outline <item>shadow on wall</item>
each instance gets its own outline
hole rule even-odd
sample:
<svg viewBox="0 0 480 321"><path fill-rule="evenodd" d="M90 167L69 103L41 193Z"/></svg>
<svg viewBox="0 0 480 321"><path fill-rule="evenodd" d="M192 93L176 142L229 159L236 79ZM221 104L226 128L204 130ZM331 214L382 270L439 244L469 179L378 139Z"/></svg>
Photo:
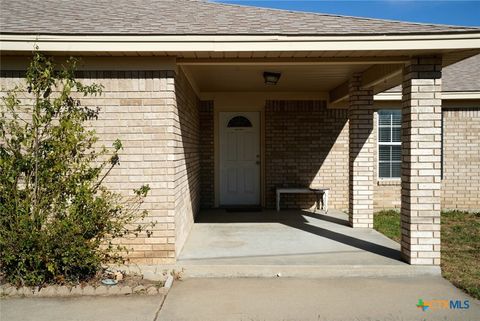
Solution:
<svg viewBox="0 0 480 321"><path fill-rule="evenodd" d="M267 101L265 109L265 131L266 207L275 208L275 188L280 187L327 187L331 188L330 199L330 206L341 209L348 208L348 166L349 162L348 145L347 110L327 109L325 101ZM314 195L306 195L294 194L282 196L282 208L310 208L314 205L316 200Z"/></svg>
<svg viewBox="0 0 480 321"><path fill-rule="evenodd" d="M189 233L200 207L200 101L183 73L180 69L174 79L176 104L177 110L172 115L178 120L178 124L174 128L174 173L175 195L175 244L177 256L180 251Z"/></svg>
<svg viewBox="0 0 480 321"><path fill-rule="evenodd" d="M210 208L214 207L214 127L214 101L201 101L200 104L200 208Z"/></svg>

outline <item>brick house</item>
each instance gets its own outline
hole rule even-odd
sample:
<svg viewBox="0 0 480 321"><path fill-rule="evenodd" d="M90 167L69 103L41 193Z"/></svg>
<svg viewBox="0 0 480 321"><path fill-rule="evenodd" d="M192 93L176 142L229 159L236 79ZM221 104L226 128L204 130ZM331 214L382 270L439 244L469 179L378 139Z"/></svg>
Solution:
<svg viewBox="0 0 480 321"><path fill-rule="evenodd" d="M0 84L3 91L19 82L33 45L59 58L70 55L82 57L79 76L86 83L94 81L106 86L101 97L85 99L83 104L101 106L101 119L93 124L105 146L119 137L123 142L122 164L111 176L106 184L112 189L127 193L142 184L149 184L152 189L145 205L156 224L152 237L123 241L132 249L131 260L146 264L166 264L175 262L200 209L240 205L274 208L275 188L285 186L330 187L330 207L348 211L351 226L372 228L374 210L394 207L401 208L402 224L401 250L404 260L411 264L438 265L440 261L440 208L472 210L480 207L480 28L412 23L276 10L213 3L197 0L136 1L118 0L114 8L106 1L81 0L77 1L2 0L0 28L1 72ZM288 195L281 205L286 207L310 208L316 200L308 195Z"/></svg>

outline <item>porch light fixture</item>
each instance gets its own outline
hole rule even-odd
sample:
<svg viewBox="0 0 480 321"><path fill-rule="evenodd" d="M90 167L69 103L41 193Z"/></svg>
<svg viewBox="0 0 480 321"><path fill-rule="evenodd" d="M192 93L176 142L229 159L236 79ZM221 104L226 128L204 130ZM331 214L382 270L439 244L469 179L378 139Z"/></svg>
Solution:
<svg viewBox="0 0 480 321"><path fill-rule="evenodd" d="M264 72L263 74L264 80L266 85L276 85L278 82L281 76L281 73L275 72Z"/></svg>

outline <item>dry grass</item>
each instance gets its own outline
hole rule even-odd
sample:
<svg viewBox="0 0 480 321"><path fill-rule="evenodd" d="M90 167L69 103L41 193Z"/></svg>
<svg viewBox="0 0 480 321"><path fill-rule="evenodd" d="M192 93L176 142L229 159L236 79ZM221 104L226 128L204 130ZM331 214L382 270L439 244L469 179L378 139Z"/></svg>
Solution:
<svg viewBox="0 0 480 321"><path fill-rule="evenodd" d="M480 300L480 212L476 213L469 213L457 211L442 212L442 272L443 276L459 288L476 298Z"/></svg>
<svg viewBox="0 0 480 321"><path fill-rule="evenodd" d="M442 248L441 252L442 258L441 265L442 271L442 275L457 287L474 297L480 300L480 213L471 213L459 211L444 211L442 214ZM388 237L398 242L400 239L400 213L394 210L380 211L374 215L374 228Z"/></svg>

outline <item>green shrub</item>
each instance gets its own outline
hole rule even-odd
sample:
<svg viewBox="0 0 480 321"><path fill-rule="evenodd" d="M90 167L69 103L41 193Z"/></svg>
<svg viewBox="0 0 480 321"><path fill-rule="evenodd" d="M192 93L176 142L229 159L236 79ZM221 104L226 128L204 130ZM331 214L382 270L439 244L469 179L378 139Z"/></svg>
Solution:
<svg viewBox="0 0 480 321"><path fill-rule="evenodd" d="M123 146L118 139L111 149L95 147L98 139L94 131L85 129L85 122L97 120L99 110L82 106L76 97L96 95L101 94L102 86L95 84L86 86L75 79L75 60L71 58L63 68L57 69L53 60L35 51L26 75L26 88L15 88L2 98L0 128L0 268L5 280L18 285L41 285L47 283L78 282L92 277L104 263L121 261L126 249L113 244L112 240L119 237L136 236L140 233L149 233L147 224L138 223L147 213L139 208L149 190L149 186L142 186L128 199L106 189L101 184L113 167L119 165L119 152Z"/></svg>

